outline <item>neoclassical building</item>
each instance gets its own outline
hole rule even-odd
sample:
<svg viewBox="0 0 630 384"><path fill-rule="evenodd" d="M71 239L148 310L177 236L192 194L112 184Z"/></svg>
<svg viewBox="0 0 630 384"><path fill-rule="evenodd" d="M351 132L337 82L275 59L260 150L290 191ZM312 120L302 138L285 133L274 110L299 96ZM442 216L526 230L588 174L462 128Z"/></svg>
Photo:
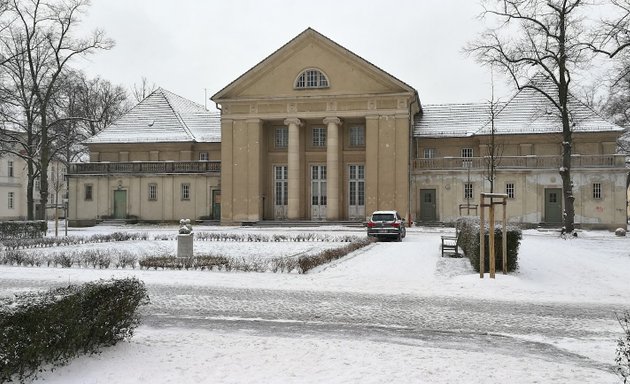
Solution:
<svg viewBox="0 0 630 384"><path fill-rule="evenodd" d="M129 113L86 143L90 150L90 163L73 164L69 173L71 222L76 225L89 224L105 218L130 218L149 221L171 221L183 218L220 220L221 224L238 224L265 221L364 221L373 210L394 209L416 223L451 222L462 214L476 214L480 192L489 190L487 160L494 126L495 144L499 149L493 191L507 193L509 221L529 225L547 224L558 225L562 216L562 186L559 172L561 153L560 126L545 98L531 91L522 91L506 102L496 105L494 124L490 124L488 104L421 105L416 89L315 31L310 27L211 97L221 111L219 116L166 90L157 90ZM596 227L614 227L627 223L627 169L615 143L622 131L573 98L574 148L573 174L577 224Z"/></svg>

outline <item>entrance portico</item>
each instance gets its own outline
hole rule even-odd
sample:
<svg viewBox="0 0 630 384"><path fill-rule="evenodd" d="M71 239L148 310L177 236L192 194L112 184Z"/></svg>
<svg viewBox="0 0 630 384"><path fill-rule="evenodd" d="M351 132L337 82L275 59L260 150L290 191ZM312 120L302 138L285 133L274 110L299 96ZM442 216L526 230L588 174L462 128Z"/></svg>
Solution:
<svg viewBox="0 0 630 384"><path fill-rule="evenodd" d="M221 107L222 144L221 148L222 166L221 178L222 200L221 220L224 224L265 220L364 220L367 213L377 209L395 209L405 216L409 208L409 152L412 120L420 108L416 90L309 28L211 98Z"/></svg>

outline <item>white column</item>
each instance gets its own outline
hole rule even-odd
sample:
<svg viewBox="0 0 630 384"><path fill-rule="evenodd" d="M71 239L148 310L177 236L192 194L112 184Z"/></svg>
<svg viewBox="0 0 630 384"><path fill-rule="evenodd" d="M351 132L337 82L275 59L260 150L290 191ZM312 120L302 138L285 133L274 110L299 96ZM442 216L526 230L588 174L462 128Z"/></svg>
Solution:
<svg viewBox="0 0 630 384"><path fill-rule="evenodd" d="M299 207L300 201L299 197L300 185L300 150L299 146L300 138L300 127L303 123L297 118L289 118L284 121L284 124L288 126L288 131L289 135L288 140L288 156L287 160L288 172L288 197L287 218L290 219L299 219Z"/></svg>
<svg viewBox="0 0 630 384"><path fill-rule="evenodd" d="M323 121L327 126L327 204L326 211L328 220L337 220L340 218L339 199L339 148L340 143L339 136L339 128L341 124L341 120L336 117L326 117Z"/></svg>

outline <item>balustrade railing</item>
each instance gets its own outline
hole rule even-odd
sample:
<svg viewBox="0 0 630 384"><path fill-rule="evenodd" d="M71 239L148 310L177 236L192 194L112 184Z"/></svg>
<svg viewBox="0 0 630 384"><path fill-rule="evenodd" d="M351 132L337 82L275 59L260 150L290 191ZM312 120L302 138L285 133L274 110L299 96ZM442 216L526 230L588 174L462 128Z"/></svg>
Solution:
<svg viewBox="0 0 630 384"><path fill-rule="evenodd" d="M414 169L421 170L473 169L482 169L486 168L490 158L484 157L441 157L443 158L414 159ZM562 156L501 156L496 159L497 168L506 169L547 169L560 168L562 163ZM625 155L618 155L572 155L572 168L625 168Z"/></svg>
<svg viewBox="0 0 630 384"><path fill-rule="evenodd" d="M104 162L82 163L75 163L71 164L67 174L71 175L94 174L92 175L111 174L159 174L182 173L219 173L221 168L220 161L155 161L153 162Z"/></svg>

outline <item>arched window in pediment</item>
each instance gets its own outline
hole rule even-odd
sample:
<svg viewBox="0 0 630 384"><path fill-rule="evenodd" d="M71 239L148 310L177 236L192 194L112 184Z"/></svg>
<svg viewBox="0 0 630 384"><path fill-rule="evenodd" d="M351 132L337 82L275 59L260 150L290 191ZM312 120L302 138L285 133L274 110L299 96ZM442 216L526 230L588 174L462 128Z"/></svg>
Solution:
<svg viewBox="0 0 630 384"><path fill-rule="evenodd" d="M320 70L311 68L303 71L297 78L295 82L295 88L298 89L323 88L329 88L329 83L328 79L324 73Z"/></svg>

